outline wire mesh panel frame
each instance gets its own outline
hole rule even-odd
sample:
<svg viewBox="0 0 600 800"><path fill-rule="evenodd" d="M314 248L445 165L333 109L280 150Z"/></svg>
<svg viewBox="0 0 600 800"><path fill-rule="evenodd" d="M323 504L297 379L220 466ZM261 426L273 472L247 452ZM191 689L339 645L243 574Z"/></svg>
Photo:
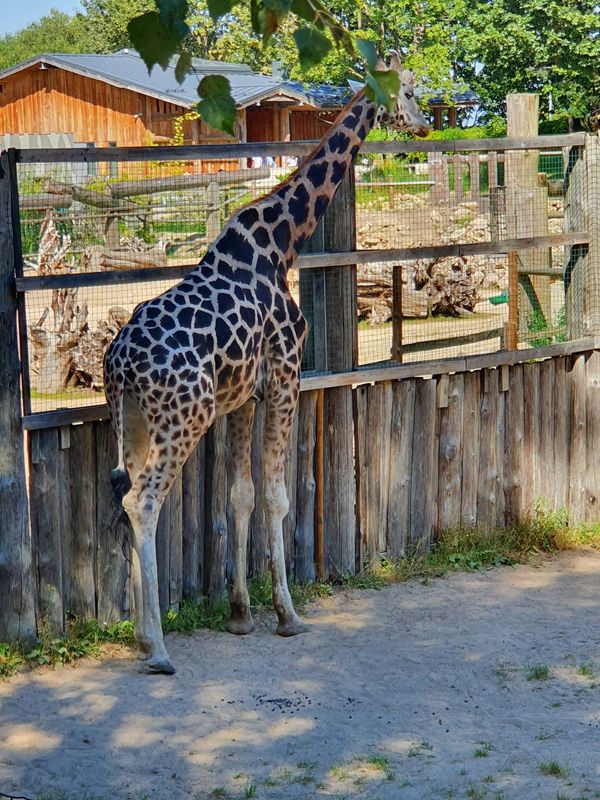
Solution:
<svg viewBox="0 0 600 800"><path fill-rule="evenodd" d="M587 247L590 237L588 232L573 225L568 233L531 236L503 237L496 241L372 249L301 256L298 265L302 269L316 270L331 267L354 269L353 264L366 264L393 259L396 263L408 259L446 257L467 258L477 254L503 255L523 251L547 250L551 246ZM152 148L111 148L91 150L78 149L42 151L11 151L9 158L16 201L14 207L18 210L17 171L18 165L67 162L85 164L103 162L128 162L146 159L156 162L199 159L209 160L250 158L258 153L262 155L303 157L313 149L314 142L285 144L255 143L249 145ZM52 287L137 283L168 277L174 279L182 277L192 265L184 267L167 267L162 270L125 271L117 275L109 272L72 274L41 277L28 277L23 274L23 261L20 247L19 214L12 219L15 230L15 255L23 372L25 425L29 427L42 427L46 424L56 424L58 413L63 421L78 421L106 416L103 406L84 407L47 413L31 414L27 352L28 342L25 295ZM529 150L533 148L582 147L587 139L583 134L555 137L536 137L520 140L465 140L454 142L382 142L365 144L361 153L396 155L400 153L450 153L450 164L455 176L455 192L463 191L456 182L464 163L474 165L473 153L490 152L495 155L509 151ZM401 346L396 327L392 322L392 338L396 349L385 362L391 367L398 362L397 351ZM323 375L320 384L326 386L333 376ZM472 153L462 161L457 157L460 152ZM352 367L358 366L355 346ZM410 353L410 346L404 346L405 354ZM365 368L374 368L372 362Z"/></svg>

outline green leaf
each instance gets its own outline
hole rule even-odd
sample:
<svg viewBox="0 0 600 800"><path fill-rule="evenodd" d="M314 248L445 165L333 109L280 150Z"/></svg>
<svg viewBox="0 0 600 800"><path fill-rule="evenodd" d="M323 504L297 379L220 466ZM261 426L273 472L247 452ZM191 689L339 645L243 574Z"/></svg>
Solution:
<svg viewBox="0 0 600 800"><path fill-rule="evenodd" d="M128 23L127 30L134 46L144 61L149 71L158 63L165 70L169 65L170 59L177 51L182 41L185 37L179 28L166 27L158 12L149 12L133 19Z"/></svg>
<svg viewBox="0 0 600 800"><path fill-rule="evenodd" d="M220 75L211 75L203 78L199 85L198 92L201 98L197 108L203 119L210 126L234 135L234 125L236 118L236 110L235 103L231 95L231 88L228 79Z"/></svg>
<svg viewBox="0 0 600 800"><path fill-rule="evenodd" d="M309 0L292 0L290 8L292 12L301 18L309 22L313 22L315 18L315 11Z"/></svg>
<svg viewBox="0 0 600 800"><path fill-rule="evenodd" d="M394 70L370 70L366 77L366 92L368 97L381 105L384 105L391 113L395 105L399 90L400 82L398 73Z"/></svg>
<svg viewBox="0 0 600 800"><path fill-rule="evenodd" d="M320 63L330 50L332 46L330 40L323 34L315 28L311 27L303 27L296 30L293 35L297 46L301 68L305 71Z"/></svg>
<svg viewBox="0 0 600 800"><path fill-rule="evenodd" d="M175 68L175 79L181 84L190 71L192 64L191 55L187 52L180 53L180 55Z"/></svg>
<svg viewBox="0 0 600 800"><path fill-rule="evenodd" d="M376 71L378 58L375 46L372 42L364 39L357 39L356 43L357 47L367 66L370 73Z"/></svg>
<svg viewBox="0 0 600 800"><path fill-rule="evenodd" d="M162 21L166 28L179 27L179 23L184 23L189 12L187 0L155 0Z"/></svg>
<svg viewBox="0 0 600 800"><path fill-rule="evenodd" d="M261 0L266 8L272 11L280 18L288 14L290 10L291 0Z"/></svg>
<svg viewBox="0 0 600 800"><path fill-rule="evenodd" d="M207 0L207 4L210 15L214 21L218 21L219 18L229 13L235 4L237 0Z"/></svg>

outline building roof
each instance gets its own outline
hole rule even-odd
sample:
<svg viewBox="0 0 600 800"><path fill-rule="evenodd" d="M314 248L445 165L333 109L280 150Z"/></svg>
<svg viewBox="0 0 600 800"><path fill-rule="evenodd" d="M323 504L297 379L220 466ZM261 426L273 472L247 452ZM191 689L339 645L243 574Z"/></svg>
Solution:
<svg viewBox="0 0 600 800"><path fill-rule="evenodd" d="M198 101L197 87L199 82L206 74L221 74L229 78L233 98L239 109L268 99L292 102L317 107L329 107L342 104L333 100L338 87L317 87L307 91L300 84L253 72L247 65L221 61L212 61L196 58L192 59L193 70L180 85L175 78L175 60L164 70L156 65L149 73L144 62L135 51L123 50L113 54L55 54L43 53L0 72L0 81L31 66L42 63L147 95L188 108L193 107Z"/></svg>
<svg viewBox="0 0 600 800"><path fill-rule="evenodd" d="M430 107L447 107L450 105L461 107L478 106L480 102L479 96L471 90L456 90L452 95L452 102L440 95L435 96L428 98L428 103Z"/></svg>

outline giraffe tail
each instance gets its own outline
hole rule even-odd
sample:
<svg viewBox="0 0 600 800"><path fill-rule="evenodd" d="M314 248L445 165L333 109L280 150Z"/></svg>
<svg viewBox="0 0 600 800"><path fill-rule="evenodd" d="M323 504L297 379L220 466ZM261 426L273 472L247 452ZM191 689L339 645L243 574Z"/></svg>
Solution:
<svg viewBox="0 0 600 800"><path fill-rule="evenodd" d="M110 478L115 506L123 512L122 501L126 493L130 490L132 485L130 476L125 466L124 459L123 432L123 387L121 386L117 397L111 405L111 414L113 427L117 436L118 444L118 465L110 474Z"/></svg>
<svg viewBox="0 0 600 800"><path fill-rule="evenodd" d="M110 472L110 478L113 494L113 499L116 505L122 505L123 498L131 488L132 484L128 471L124 468L118 467Z"/></svg>

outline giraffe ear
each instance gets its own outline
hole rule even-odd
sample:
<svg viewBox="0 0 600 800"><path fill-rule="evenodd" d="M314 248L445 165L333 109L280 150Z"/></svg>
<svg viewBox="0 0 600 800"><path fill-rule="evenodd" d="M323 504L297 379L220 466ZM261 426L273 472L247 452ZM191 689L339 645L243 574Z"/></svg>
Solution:
<svg viewBox="0 0 600 800"><path fill-rule="evenodd" d="M402 72L402 64L398 52L393 49L390 53L391 58L390 59L390 69L393 69L400 73Z"/></svg>
<svg viewBox="0 0 600 800"><path fill-rule="evenodd" d="M410 86L414 86L414 77L412 73L408 70L402 70L401 75L401 82Z"/></svg>
<svg viewBox="0 0 600 800"><path fill-rule="evenodd" d="M384 62L380 57L377 58L376 66L376 70L381 71L386 71L388 68Z"/></svg>

